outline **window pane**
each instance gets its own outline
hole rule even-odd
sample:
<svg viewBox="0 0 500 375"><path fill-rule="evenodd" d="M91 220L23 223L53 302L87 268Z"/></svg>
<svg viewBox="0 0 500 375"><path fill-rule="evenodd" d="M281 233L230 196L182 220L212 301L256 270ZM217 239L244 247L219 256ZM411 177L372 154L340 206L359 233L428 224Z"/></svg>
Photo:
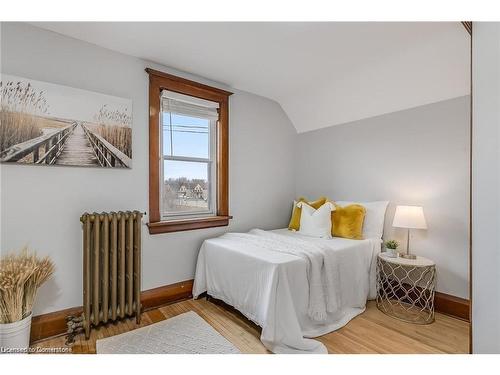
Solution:
<svg viewBox="0 0 500 375"><path fill-rule="evenodd" d="M209 158L209 140L210 120L186 116L173 113L163 112L163 149L164 155L205 158Z"/></svg>
<svg viewBox="0 0 500 375"><path fill-rule="evenodd" d="M209 163L165 160L164 165L163 207L164 214L204 212L209 211L210 207L209 180Z"/></svg>

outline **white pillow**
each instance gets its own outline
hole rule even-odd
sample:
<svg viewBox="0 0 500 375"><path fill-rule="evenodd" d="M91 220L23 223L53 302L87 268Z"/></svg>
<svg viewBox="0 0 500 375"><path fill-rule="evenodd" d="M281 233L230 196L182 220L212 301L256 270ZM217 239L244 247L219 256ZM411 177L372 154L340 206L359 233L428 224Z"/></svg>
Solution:
<svg viewBox="0 0 500 375"><path fill-rule="evenodd" d="M358 204L363 206L366 210L366 214L364 219L363 228L363 238L368 239L368 238L381 239L383 235L385 216L386 210L389 202L387 201L359 202L343 201L334 201L341 206L344 206L352 204Z"/></svg>
<svg viewBox="0 0 500 375"><path fill-rule="evenodd" d="M303 235L321 238L332 238L331 233L331 229L332 225L331 220L331 212L335 210L335 206L328 201L316 210L305 202L300 202L296 206L302 208L301 213L299 233Z"/></svg>

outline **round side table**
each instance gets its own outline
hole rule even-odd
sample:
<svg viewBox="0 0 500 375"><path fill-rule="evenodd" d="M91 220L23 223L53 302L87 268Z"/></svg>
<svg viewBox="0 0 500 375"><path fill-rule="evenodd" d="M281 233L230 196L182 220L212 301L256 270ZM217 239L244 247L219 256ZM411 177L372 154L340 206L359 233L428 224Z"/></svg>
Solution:
<svg viewBox="0 0 500 375"><path fill-rule="evenodd" d="M431 324L434 320L434 300L436 276L435 262L419 256L415 259L396 258L388 257L384 253L380 253L377 258L377 291L376 304L378 309L384 313L390 316L406 322L418 324Z"/></svg>

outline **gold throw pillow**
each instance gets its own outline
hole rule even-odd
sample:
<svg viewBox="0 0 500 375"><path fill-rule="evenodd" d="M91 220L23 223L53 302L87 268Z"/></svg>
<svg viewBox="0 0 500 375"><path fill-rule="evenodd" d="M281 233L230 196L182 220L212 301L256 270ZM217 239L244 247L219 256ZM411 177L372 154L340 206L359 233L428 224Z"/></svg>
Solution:
<svg viewBox="0 0 500 375"><path fill-rule="evenodd" d="M366 208L358 204L353 204L343 207L335 204L336 211L332 211L332 236L359 240L363 239L363 235L362 231L364 219L366 214Z"/></svg>

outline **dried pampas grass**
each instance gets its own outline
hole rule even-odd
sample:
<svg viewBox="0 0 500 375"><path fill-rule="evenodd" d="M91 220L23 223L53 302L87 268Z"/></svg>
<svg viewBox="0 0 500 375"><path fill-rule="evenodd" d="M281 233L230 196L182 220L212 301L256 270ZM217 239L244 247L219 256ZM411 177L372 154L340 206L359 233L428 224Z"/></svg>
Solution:
<svg viewBox="0 0 500 375"><path fill-rule="evenodd" d="M10 254L0 258L0 323L9 323L21 320L31 313L38 288L54 273L54 266L52 262L48 257L40 258L32 251L25 247L20 254Z"/></svg>

